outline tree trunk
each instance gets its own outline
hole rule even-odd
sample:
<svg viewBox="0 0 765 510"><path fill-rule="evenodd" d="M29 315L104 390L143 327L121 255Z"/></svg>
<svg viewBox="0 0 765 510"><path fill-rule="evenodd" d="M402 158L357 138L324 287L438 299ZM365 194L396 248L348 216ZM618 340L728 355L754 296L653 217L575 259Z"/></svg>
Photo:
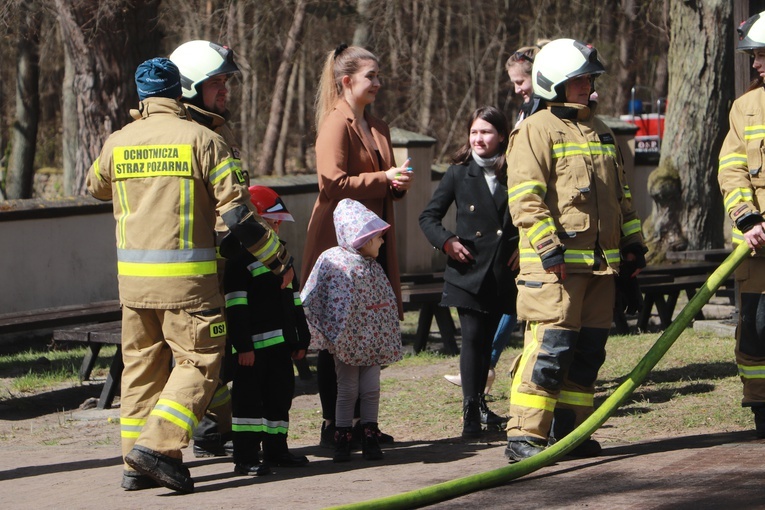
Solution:
<svg viewBox="0 0 765 510"><path fill-rule="evenodd" d="M7 175L6 160L5 153L7 141L5 126L3 121L0 125L0 201L6 200L5 191L4 192L5 179ZM5 104L5 96L1 86L0 88L0 117L4 116L4 112L1 105ZM4 70L1 66L0 69L0 84L5 76Z"/></svg>
<svg viewBox="0 0 765 510"><path fill-rule="evenodd" d="M19 20L16 91L16 116L13 128L11 154L7 171L6 194L8 199L31 198L33 192L34 162L39 116L39 35L42 13L36 2L19 3Z"/></svg>
<svg viewBox="0 0 765 510"><path fill-rule="evenodd" d="M77 100L74 88L74 81L75 71L71 56L68 51L64 51L65 68L62 89L62 116L63 176L64 195L73 196L77 187L76 178L76 161L78 150L78 127Z"/></svg>
<svg viewBox="0 0 765 510"><path fill-rule="evenodd" d="M291 118L292 104L294 100L299 61L295 61L291 71L287 89L287 95L285 101L285 107L282 119L274 164L274 174L281 176L286 175L287 143L287 139L289 135L291 124Z"/></svg>
<svg viewBox="0 0 765 510"><path fill-rule="evenodd" d="M308 130L307 126L306 109L307 96L306 91L306 66L305 49L304 46L301 50L299 63L298 86L298 117L297 121L299 137L297 161L298 169L302 172L306 170L308 165L307 160L307 145Z"/></svg>
<svg viewBox="0 0 765 510"><path fill-rule="evenodd" d="M240 69L240 93L241 97L239 113L240 135L240 143L241 151L240 156L242 167L249 174L252 160L254 133L255 126L253 121L250 117L249 105L255 100L251 95L252 69L249 63L249 41L247 36L248 28L245 20L246 8L244 2L238 2L236 6L236 22L237 44L234 48L236 55L236 60Z"/></svg>
<svg viewBox="0 0 765 510"><path fill-rule="evenodd" d="M433 83L434 79L433 72L434 60L438 44L439 10L437 6L430 6L430 23L423 61L422 88L420 95L420 113L418 117L420 124L420 132L424 133L433 134L431 125L431 120L433 92Z"/></svg>
<svg viewBox="0 0 765 510"><path fill-rule="evenodd" d="M147 58L155 57L160 39L159 31L155 30L159 0L117 0L94 2L87 0L54 0L65 46L74 69L73 83L78 115L78 129L76 142L67 142L77 145L72 193L76 195L86 194L86 179L88 168L97 157L107 136L130 121L129 109L138 102L135 90L134 77L136 67Z"/></svg>
<svg viewBox="0 0 765 510"><path fill-rule="evenodd" d="M635 30L633 25L636 19L637 7L635 0L621 0L621 8L618 12L618 30L615 36L618 42L618 50L620 65L618 66L615 105L618 112L628 112L628 105L631 94L631 88L636 85L636 71L634 61L637 54L635 44Z"/></svg>
<svg viewBox="0 0 765 510"><path fill-rule="evenodd" d="M353 46L368 47L371 45L370 39L370 25L372 22L372 10L373 0L357 0L356 5L357 19L353 39Z"/></svg>
<svg viewBox="0 0 765 510"><path fill-rule="evenodd" d="M653 260L660 260L666 251L683 248L686 239L688 249L697 250L721 247L723 243L723 215L722 198L716 181L719 150L728 128L727 115L734 92L730 78L733 74L733 24L731 4L725 0L700 0L693 2L673 0L670 7L670 43L668 56L670 101L668 107L665 131L659 166L651 176L671 176L676 173L681 194L668 200L657 199L647 233ZM657 198L659 188L655 187L649 191Z"/></svg>
<svg viewBox="0 0 765 510"><path fill-rule="evenodd" d="M274 86L268 123L264 138L258 171L258 175L268 175L273 166L281 123L283 114L290 70L302 33L306 7L306 0L297 0L294 17L287 36L287 40L283 50Z"/></svg>
<svg viewBox="0 0 765 510"><path fill-rule="evenodd" d="M660 36L656 38L654 53L657 59L653 87L654 91L657 98L667 98L667 92L669 72L667 59L667 55L669 46L668 28L669 22L668 23L669 14L666 2L661 5L661 20L664 30L660 30Z"/></svg>

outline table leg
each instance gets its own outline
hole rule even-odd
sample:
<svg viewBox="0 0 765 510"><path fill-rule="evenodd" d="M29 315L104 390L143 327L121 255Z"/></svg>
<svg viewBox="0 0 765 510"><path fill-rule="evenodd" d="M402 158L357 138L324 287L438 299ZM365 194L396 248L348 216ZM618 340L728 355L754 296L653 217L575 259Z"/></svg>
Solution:
<svg viewBox="0 0 765 510"><path fill-rule="evenodd" d="M456 329L449 308L436 305L435 316L444 346L444 354L449 355L456 355L460 353L456 343L455 335Z"/></svg>
<svg viewBox="0 0 765 510"><path fill-rule="evenodd" d="M435 310L436 305L432 303L424 303L420 309L419 313L417 330L415 336L415 340L413 348L415 353L418 353L425 349L428 341L430 329Z"/></svg>
<svg viewBox="0 0 765 510"><path fill-rule="evenodd" d="M308 361L307 356L305 356L301 359L292 361L298 370L299 378L302 380L312 380L312 375Z"/></svg>
<svg viewBox="0 0 765 510"><path fill-rule="evenodd" d="M121 383L121 376L124 366L121 354L121 346L117 346L115 354L101 394L97 406L100 409L107 409L111 407L115 394Z"/></svg>
<svg viewBox="0 0 765 510"><path fill-rule="evenodd" d="M95 364L102 345L99 343L88 343L88 350L85 355L80 369L79 376L81 382L89 379L90 375Z"/></svg>

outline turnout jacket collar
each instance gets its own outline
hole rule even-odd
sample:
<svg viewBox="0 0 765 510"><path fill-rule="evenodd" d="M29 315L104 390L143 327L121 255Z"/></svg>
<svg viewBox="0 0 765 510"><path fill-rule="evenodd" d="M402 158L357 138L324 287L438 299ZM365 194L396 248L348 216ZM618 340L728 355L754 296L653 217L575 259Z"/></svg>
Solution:
<svg viewBox="0 0 765 510"><path fill-rule="evenodd" d="M582 122L586 122L592 120L595 112L595 104L591 103L593 106L582 105L577 103L549 103L548 106L552 114L561 119Z"/></svg>
<svg viewBox="0 0 765 510"><path fill-rule="evenodd" d="M210 129L215 130L225 124L228 119L228 115L224 115L222 116L199 107L190 103L184 103L190 117L194 121Z"/></svg>
<svg viewBox="0 0 765 510"><path fill-rule="evenodd" d="M138 120L149 117L151 115L173 115L182 119L187 119L187 113L184 105L175 99L154 97L147 98L140 102L138 109L131 109L129 113L134 120Z"/></svg>

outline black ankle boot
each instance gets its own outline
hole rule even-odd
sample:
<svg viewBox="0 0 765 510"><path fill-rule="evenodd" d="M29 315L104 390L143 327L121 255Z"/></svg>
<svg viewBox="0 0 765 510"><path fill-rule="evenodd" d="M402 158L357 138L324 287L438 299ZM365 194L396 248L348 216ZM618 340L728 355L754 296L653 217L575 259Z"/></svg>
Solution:
<svg viewBox="0 0 765 510"><path fill-rule="evenodd" d="M475 438L480 436L482 431L481 423L480 400L479 396L470 396L463 399L463 423L462 438Z"/></svg>
<svg viewBox="0 0 765 510"><path fill-rule="evenodd" d="M507 423L507 418L498 415L489 409L485 399L485 395L481 394L479 402L480 414L480 420L481 424L486 426L487 430L498 431L503 430Z"/></svg>
<svg viewBox="0 0 765 510"><path fill-rule="evenodd" d="M756 438L760 439L765 438L765 406L754 406L751 408L754 415L755 429Z"/></svg>
<svg viewBox="0 0 765 510"><path fill-rule="evenodd" d="M335 436L335 452L333 458L333 462L342 462L349 461L351 458L352 427L336 427Z"/></svg>
<svg viewBox="0 0 765 510"><path fill-rule="evenodd" d="M379 438L380 432L377 423L373 422L363 424L362 445L362 455L365 460L379 460L383 458L383 453L379 445Z"/></svg>

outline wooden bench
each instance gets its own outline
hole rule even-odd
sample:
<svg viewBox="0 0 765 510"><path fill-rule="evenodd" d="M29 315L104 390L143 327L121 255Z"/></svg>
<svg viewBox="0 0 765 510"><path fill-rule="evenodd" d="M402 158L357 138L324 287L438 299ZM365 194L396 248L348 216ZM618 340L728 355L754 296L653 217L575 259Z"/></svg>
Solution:
<svg viewBox="0 0 765 510"><path fill-rule="evenodd" d="M708 279L709 273L701 274L684 274L680 276L673 276L672 281L660 283L651 283L641 286L641 291L644 296L644 305L639 314L637 326L642 331L646 331L653 308L655 307L659 316L661 328L665 329L670 325L680 293L684 291L689 300L694 296L696 292ZM730 292L734 285L733 277L724 282L717 294L728 297ZM704 320L703 314L700 310L696 317L697 320Z"/></svg>
<svg viewBox="0 0 765 510"><path fill-rule="evenodd" d="M724 260L732 253L731 249L725 248L718 249L691 250L671 252L671 251L665 253L667 260L678 261L703 261L716 263L717 265Z"/></svg>
<svg viewBox="0 0 765 510"><path fill-rule="evenodd" d="M122 316L119 301L114 300L77 305L72 305L0 314L0 334L15 333L34 330L49 329L70 325L81 324L88 322L105 322L117 320Z"/></svg>
<svg viewBox="0 0 765 510"><path fill-rule="evenodd" d="M79 372L79 377L81 381L89 380L93 368L103 345L110 344L117 346L107 377L98 402L98 409L105 409L110 408L120 384L122 371L124 367L121 352L121 321L115 321L106 323L82 325L76 327L53 330L53 342L79 342L86 343L88 348Z"/></svg>
<svg viewBox="0 0 765 510"><path fill-rule="evenodd" d="M413 348L415 353L419 353L426 348L433 319L435 318L443 343L443 353L449 355L456 355L460 353L456 341L456 328L449 308L439 306L443 289L443 272L417 275L402 275L401 281L402 303L405 311L419 311L418 323Z"/></svg>
<svg viewBox="0 0 765 510"><path fill-rule="evenodd" d="M669 274L649 271L643 271L636 277L642 293L648 285L662 283L671 283L675 278ZM624 310L616 307L614 311L613 324L613 334L628 334L630 330L627 318Z"/></svg>
<svg viewBox="0 0 765 510"><path fill-rule="evenodd" d="M105 344L117 345L117 350L112 361L108 375L98 402L98 409L110 408L120 384L122 371L124 366L121 354L121 321L99 324L88 324L75 327L53 330L53 342L77 342L86 343L88 348L80 369L79 376L81 381L88 380L96 361L101 348ZM307 357L294 361L300 378L304 380L310 380L312 375Z"/></svg>

